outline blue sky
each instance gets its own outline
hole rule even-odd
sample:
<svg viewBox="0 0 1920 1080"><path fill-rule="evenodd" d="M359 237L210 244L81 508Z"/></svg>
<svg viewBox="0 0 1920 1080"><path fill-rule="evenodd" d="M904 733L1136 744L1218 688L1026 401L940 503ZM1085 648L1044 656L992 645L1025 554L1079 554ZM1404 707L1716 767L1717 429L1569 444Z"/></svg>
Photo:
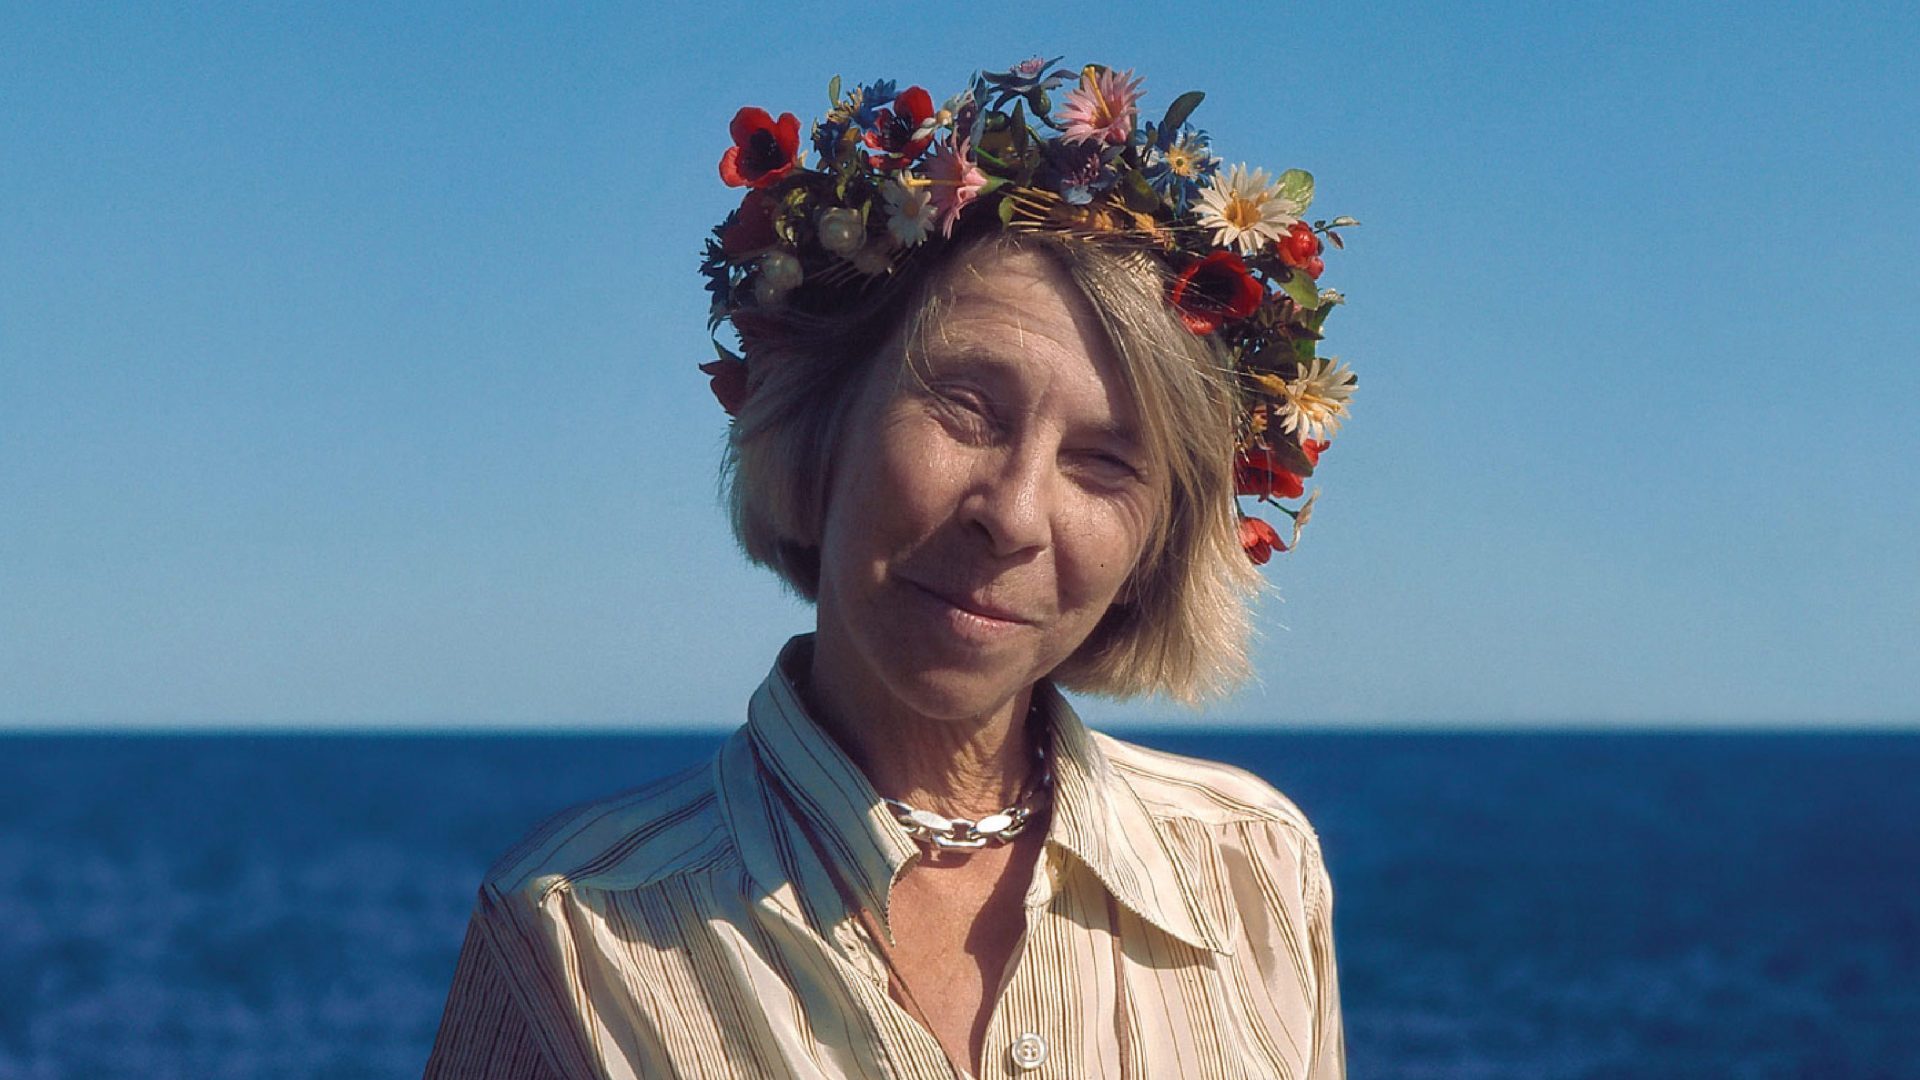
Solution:
<svg viewBox="0 0 1920 1080"><path fill-rule="evenodd" d="M941 98L970 74L1039 53L1138 69L1153 112L1187 88L1209 93L1196 117L1228 160L1315 172L1318 212L1362 219L1324 278L1350 295L1327 346L1362 374L1355 417L1322 466L1322 501L1302 549L1269 565L1255 687L1195 715L1160 702L1088 705L1109 723L1920 725L1920 273L1920 120L1914 20L1898 6L1645 5L1201 6L1126 4L871 9L795 2L773 25L741 3L704 3L657 16L634 4L567 8L24 6L8 16L0 87L0 726L710 726L734 723L780 642L811 616L735 554L714 495L724 423L694 366L708 355L697 249L736 196L715 177L728 119L742 103L818 116L831 75L924 83Z"/></svg>

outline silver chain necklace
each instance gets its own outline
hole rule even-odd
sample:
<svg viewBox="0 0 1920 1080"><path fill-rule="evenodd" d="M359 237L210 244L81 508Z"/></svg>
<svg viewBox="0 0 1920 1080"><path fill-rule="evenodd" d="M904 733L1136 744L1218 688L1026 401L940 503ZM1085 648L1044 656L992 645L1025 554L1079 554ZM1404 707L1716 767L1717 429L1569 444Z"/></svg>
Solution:
<svg viewBox="0 0 1920 1080"><path fill-rule="evenodd" d="M923 845L945 850L971 850L1007 843L1021 834L1049 797L1053 780L1043 738L1036 751L1034 778L1020 798L1011 806L977 820L950 818L888 798L882 799L896 821L912 839Z"/></svg>

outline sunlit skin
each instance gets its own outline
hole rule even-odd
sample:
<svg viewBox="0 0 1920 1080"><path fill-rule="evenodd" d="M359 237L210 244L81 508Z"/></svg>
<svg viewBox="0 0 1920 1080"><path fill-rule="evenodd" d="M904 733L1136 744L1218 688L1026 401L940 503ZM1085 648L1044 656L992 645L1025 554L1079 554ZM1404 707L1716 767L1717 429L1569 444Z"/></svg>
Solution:
<svg viewBox="0 0 1920 1080"><path fill-rule="evenodd" d="M1033 686L1086 640L1124 585L1146 543L1159 508L1133 406L1089 304L1045 255L982 249L949 271L951 302L926 335L917 378L899 375L898 351L878 358L855 406L836 460L823 529L816 637L809 692L825 724L883 794L947 814L976 818L1009 805L1031 775L1033 747L1024 723ZM995 998L1025 927L1021 902L1043 844L1044 820L1011 845L916 862L894 884L890 912L896 960L913 997L952 1058L977 1065Z"/></svg>

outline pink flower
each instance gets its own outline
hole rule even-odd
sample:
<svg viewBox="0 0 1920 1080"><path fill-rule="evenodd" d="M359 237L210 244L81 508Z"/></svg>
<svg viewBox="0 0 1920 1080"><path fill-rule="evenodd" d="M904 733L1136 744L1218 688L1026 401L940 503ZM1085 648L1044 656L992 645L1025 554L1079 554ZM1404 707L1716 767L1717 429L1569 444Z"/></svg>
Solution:
<svg viewBox="0 0 1920 1080"><path fill-rule="evenodd" d="M1084 72L1079 86L1069 92L1057 116L1064 122L1063 142L1101 141L1111 145L1125 145L1130 139L1135 121L1142 80L1134 77L1132 71L1117 73L1109 69Z"/></svg>
<svg viewBox="0 0 1920 1080"><path fill-rule="evenodd" d="M930 197L944 236L951 237L955 223L965 207L974 201L990 181L971 159L971 151L965 138L942 142L926 166L927 177L931 184Z"/></svg>

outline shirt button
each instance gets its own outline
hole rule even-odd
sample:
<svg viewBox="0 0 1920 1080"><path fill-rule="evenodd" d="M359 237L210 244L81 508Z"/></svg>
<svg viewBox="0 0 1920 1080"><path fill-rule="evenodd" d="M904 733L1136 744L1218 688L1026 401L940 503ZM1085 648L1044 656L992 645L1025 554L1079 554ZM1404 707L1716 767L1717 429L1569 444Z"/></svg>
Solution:
<svg viewBox="0 0 1920 1080"><path fill-rule="evenodd" d="M1048 1054L1048 1047L1044 1038L1037 1034L1029 1032L1022 1034L1015 1039L1010 1048L1011 1057L1015 1066L1024 1071L1037 1070L1045 1061Z"/></svg>

